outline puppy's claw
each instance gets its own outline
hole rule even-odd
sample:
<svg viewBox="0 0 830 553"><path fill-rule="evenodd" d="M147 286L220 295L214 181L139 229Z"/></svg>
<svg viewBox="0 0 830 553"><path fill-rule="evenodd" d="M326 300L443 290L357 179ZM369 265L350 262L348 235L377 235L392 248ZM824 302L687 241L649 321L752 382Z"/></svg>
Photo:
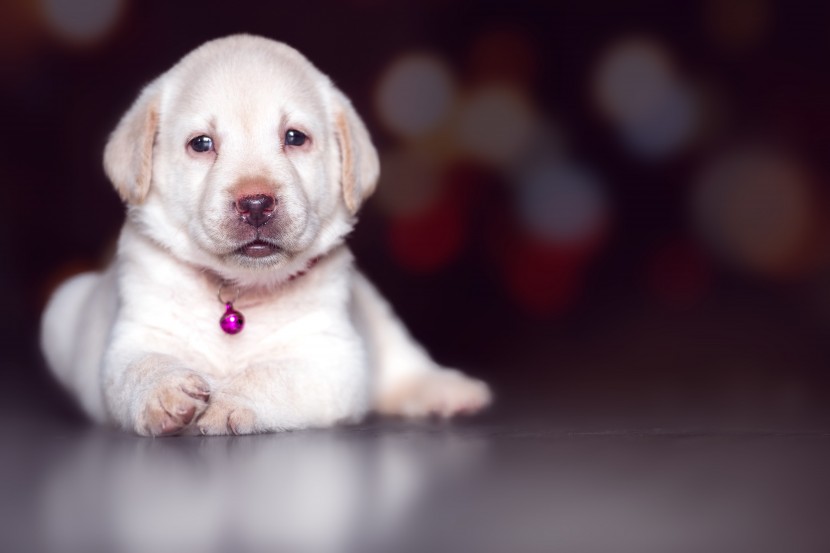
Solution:
<svg viewBox="0 0 830 553"><path fill-rule="evenodd" d="M209 390L204 390L200 389L190 390L185 389L184 392L195 399L199 399L205 402L209 401L210 394Z"/></svg>
<svg viewBox="0 0 830 553"><path fill-rule="evenodd" d="M257 417L253 410L246 407L240 406L231 400L218 401L214 400L209 406L197 423L201 435L240 435L257 433Z"/></svg>
<svg viewBox="0 0 830 553"><path fill-rule="evenodd" d="M209 395L209 387L206 381L195 372L183 369L170 372L160 377L157 385L148 394L147 400L137 422L136 431L140 434L152 436L160 436L176 434L188 427L206 408Z"/></svg>

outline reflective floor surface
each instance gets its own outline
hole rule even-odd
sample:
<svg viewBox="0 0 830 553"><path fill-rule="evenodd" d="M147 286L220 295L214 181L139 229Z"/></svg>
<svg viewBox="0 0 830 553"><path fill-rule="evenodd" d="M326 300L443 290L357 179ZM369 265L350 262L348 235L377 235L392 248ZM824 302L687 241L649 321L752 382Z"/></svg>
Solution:
<svg viewBox="0 0 830 553"><path fill-rule="evenodd" d="M256 551L363 552L508 551L721 552L820 552L830 550L830 435L817 430L710 429L706 430L637 428L575 424L576 419L511 416L497 412L469 421L417 423L372 419L358 426L243 437L146 439L61 419L55 411L43 416L3 416L0 426L6 446L1 450L0 545L1 551L124 552Z"/></svg>

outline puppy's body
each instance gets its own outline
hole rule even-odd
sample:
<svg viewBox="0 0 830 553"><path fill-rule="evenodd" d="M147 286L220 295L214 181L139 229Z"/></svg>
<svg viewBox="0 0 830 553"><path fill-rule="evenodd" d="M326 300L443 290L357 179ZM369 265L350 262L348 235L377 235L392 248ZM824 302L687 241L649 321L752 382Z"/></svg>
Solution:
<svg viewBox="0 0 830 553"><path fill-rule="evenodd" d="M346 98L302 56L285 45L257 37L237 36L206 43L147 87L113 133L105 153L105 169L129 207L114 263L102 274L82 274L59 287L46 310L42 325L42 345L50 367L93 419L148 435L188 432L211 434L258 432L327 425L359 418L372 408L388 414L418 416L476 411L490 401L486 385L437 365L409 335L371 284L357 271L343 241L363 200L372 192L378 173L377 155L364 126ZM217 321L225 309L216 297L221 285L223 297L246 315L246 328L236 336L222 333ZM254 222L252 213L239 208L246 199L268 197L275 206ZM212 150L195 152L192 139L208 135ZM288 133L300 129L307 140L299 146L289 144Z"/></svg>

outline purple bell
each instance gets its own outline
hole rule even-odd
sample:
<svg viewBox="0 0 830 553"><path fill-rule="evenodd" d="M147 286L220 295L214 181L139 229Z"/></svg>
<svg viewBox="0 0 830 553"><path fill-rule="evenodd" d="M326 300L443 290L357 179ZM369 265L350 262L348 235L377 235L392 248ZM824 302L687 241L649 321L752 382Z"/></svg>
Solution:
<svg viewBox="0 0 830 553"><path fill-rule="evenodd" d="M226 311L219 321L220 326L225 333L233 335L238 333L243 330L244 324L244 317L242 313L234 309L232 302L226 302Z"/></svg>

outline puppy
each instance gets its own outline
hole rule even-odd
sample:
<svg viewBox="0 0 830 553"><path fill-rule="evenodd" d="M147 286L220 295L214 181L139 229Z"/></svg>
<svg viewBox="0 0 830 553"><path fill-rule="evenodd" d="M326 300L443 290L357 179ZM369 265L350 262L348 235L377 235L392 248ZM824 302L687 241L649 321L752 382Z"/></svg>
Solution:
<svg viewBox="0 0 830 553"><path fill-rule="evenodd" d="M477 412L490 402L490 391L484 383L436 364L409 334L371 283L356 268L344 239L354 225L357 210L374 189L379 175L379 158L365 126L347 98L301 54L287 45L260 37L237 35L204 43L144 89L112 133L104 153L105 172L128 207L114 262L102 273L84 273L63 283L51 298L42 320L41 344L49 367L92 419L147 436L175 434L242 434L326 426L359 419L372 409L384 414L416 417Z"/></svg>

